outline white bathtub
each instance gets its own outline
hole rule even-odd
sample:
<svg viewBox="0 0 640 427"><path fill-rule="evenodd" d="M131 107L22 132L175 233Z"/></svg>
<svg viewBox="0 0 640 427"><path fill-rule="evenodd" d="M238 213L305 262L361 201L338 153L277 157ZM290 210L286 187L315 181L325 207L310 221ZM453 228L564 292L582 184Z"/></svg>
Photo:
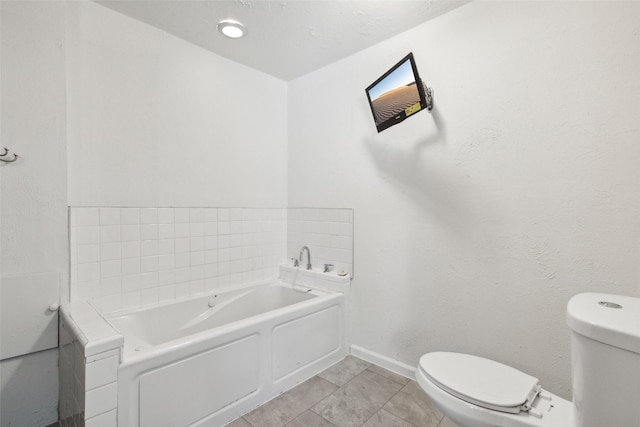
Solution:
<svg viewBox="0 0 640 427"><path fill-rule="evenodd" d="M195 426L221 426L325 369L346 356L344 298L342 293L294 288L279 281L142 310L109 316L108 320L124 335L123 359L118 370L118 425L122 427Z"/></svg>

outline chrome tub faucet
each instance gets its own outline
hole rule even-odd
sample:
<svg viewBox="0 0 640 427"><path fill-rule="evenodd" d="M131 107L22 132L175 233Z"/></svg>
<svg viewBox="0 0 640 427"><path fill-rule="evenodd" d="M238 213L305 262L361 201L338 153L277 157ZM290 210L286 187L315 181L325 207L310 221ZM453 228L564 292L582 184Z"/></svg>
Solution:
<svg viewBox="0 0 640 427"><path fill-rule="evenodd" d="M307 270L311 270L312 268L310 251L308 247L309 246L303 246L301 250L299 256L299 260L301 264L303 260L303 256L305 249L307 252L307 257L308 255L306 267Z"/></svg>

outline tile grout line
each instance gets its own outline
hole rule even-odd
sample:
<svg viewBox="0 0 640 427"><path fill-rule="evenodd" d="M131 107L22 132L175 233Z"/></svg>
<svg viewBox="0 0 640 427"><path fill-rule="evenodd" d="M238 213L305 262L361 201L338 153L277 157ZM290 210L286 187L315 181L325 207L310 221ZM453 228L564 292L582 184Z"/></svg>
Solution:
<svg viewBox="0 0 640 427"><path fill-rule="evenodd" d="M367 419L357 427L360 427L364 425L371 419L381 410L383 409L386 404L390 401L403 390L406 385L405 383L401 388L388 399ZM364 373L365 371L369 371L370 373L378 375L384 378L384 376L369 369L375 364L369 364L369 366L356 375L352 377L349 381L342 386L337 389L336 392L347 385L357 377ZM399 417L395 414L391 413L393 415L399 418L413 426L415 425L401 417ZM390 378L390 380L400 384L402 384Z"/></svg>
<svg viewBox="0 0 640 427"><path fill-rule="evenodd" d="M278 427L292 426L296 425L295 420L300 418L308 411L318 417L329 427L339 427L341 424L336 424L319 413L315 411L315 407L321 402L332 397L337 393L344 393L344 389L346 388L360 376L364 374L368 371L367 375L374 374L393 382L401 387L385 401L366 419L356 426L361 427L373 419L377 415L384 417L392 416L412 427L419 427L415 423L406 418L408 414L401 411L399 414L385 409L385 406L395 399L404 401L403 396L409 397L413 395L411 392L407 391L407 386L416 381L410 379L402 380L393 376L388 376L383 373L377 372L373 367L378 365L372 364L368 364L368 366L352 376L341 386L319 375L314 376L319 380L323 380L337 388L327 395L310 404L300 413L290 420L283 424L281 421L277 423ZM442 414L439 418L434 416L435 426L441 426L446 417ZM246 426L259 427L243 415L241 418L248 424ZM386 412L385 416L381 415L382 410ZM432 415L437 415L432 410ZM267 402L261 406L268 404Z"/></svg>
<svg viewBox="0 0 640 427"><path fill-rule="evenodd" d="M308 409L308 410L317 415L330 424L332 426L337 427L339 426L337 426L329 420L324 417L316 412L311 408ZM328 397L331 395L327 396Z"/></svg>
<svg viewBox="0 0 640 427"><path fill-rule="evenodd" d="M398 395L398 394L402 393L404 388L410 383L406 383L391 397L388 399L376 413L385 408L383 407ZM398 415L392 412L388 411L385 412L389 412L392 415L406 422L412 426L416 426L413 423ZM374 413L371 418L376 414Z"/></svg>
<svg viewBox="0 0 640 427"><path fill-rule="evenodd" d="M410 379L408 383L404 386L390 399L385 404L392 400L395 396L402 392L408 395L410 394L408 393L403 391L406 386L407 385L412 381L416 381ZM415 426L415 424L414 424L408 420L407 421L404 417L389 411L386 411L413 426ZM439 427L441 423L442 423L445 417L444 413L438 421L438 424L434 427Z"/></svg>
<svg viewBox="0 0 640 427"><path fill-rule="evenodd" d="M334 427L339 427L337 426L329 420L328 420L324 417L313 410L314 409L309 408L307 410L317 415L325 421L329 423L330 425ZM287 425L283 426L286 427L286 426ZM304 412L303 413L304 415Z"/></svg>
<svg viewBox="0 0 640 427"><path fill-rule="evenodd" d="M345 383L341 386L333 382L326 379L327 378L322 378L337 386L338 388L324 398L317 402L313 406L326 399L333 395L345 387L350 383L357 377L367 370L373 365L369 364L369 366L368 366L357 374L353 376ZM313 409L309 408L309 410L310 410L318 415L323 419L330 423L331 425L336 426L332 422L324 417L320 414L316 413Z"/></svg>
<svg viewBox="0 0 640 427"><path fill-rule="evenodd" d="M320 414L319 414L313 410L313 407L322 401L328 398L342 388L342 386L340 386L322 377L321 378L319 374L315 376L330 383L336 386L336 390L320 399L316 402L309 406L306 410L307 410L317 415L324 420L334 427L338 427L333 423L329 420L328 420Z"/></svg>

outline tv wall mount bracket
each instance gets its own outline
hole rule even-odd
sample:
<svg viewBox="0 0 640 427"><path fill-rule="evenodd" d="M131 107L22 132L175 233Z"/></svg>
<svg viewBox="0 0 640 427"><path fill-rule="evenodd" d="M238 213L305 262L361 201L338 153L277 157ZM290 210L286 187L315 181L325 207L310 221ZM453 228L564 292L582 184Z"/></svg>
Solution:
<svg viewBox="0 0 640 427"><path fill-rule="evenodd" d="M431 112L433 108L433 101L434 103L433 96L433 89L429 87L423 82L422 82L425 94L427 111Z"/></svg>

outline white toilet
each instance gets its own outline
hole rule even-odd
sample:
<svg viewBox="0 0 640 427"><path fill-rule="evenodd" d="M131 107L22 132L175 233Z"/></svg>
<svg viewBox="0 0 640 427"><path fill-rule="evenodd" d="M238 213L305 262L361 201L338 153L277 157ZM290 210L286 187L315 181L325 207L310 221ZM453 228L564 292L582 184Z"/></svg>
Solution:
<svg viewBox="0 0 640 427"><path fill-rule="evenodd" d="M572 331L572 369L573 403L561 398L541 388L536 378L498 362L466 354L443 352L428 353L421 357L416 375L417 382L444 414L462 427L517 427L521 426L562 427L640 427L640 299L601 293L584 293L573 297L567 305L567 322Z"/></svg>

